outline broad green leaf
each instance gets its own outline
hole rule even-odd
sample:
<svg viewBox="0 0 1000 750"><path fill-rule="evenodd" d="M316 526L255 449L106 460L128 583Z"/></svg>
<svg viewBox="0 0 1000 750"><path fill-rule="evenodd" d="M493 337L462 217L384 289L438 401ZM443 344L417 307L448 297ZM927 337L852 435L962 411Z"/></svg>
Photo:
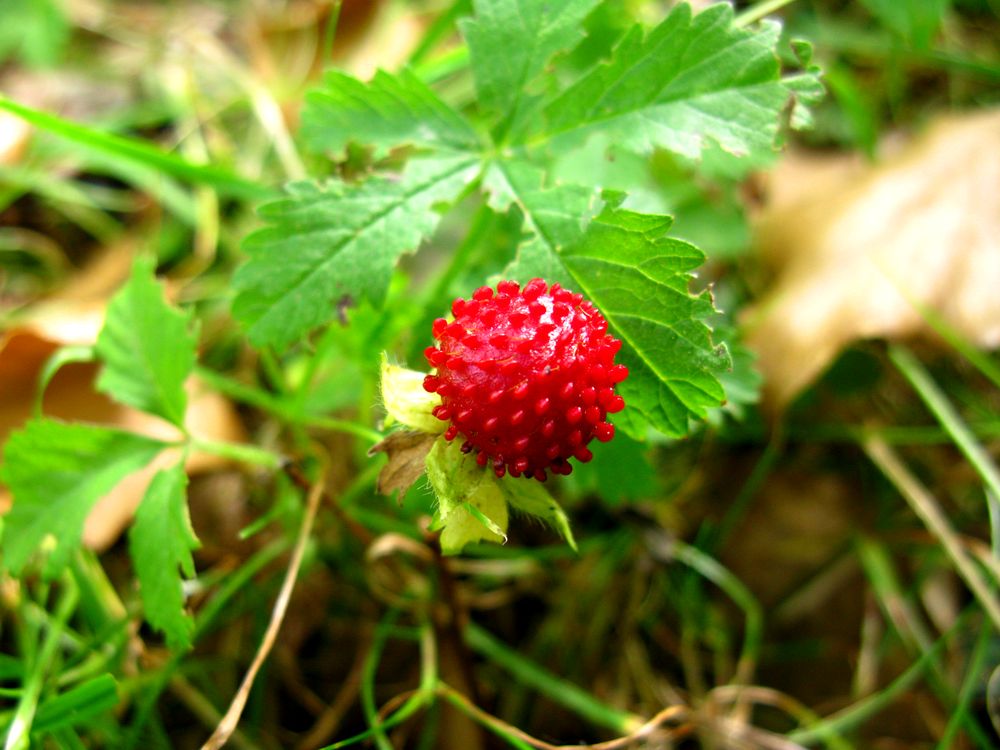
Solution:
<svg viewBox="0 0 1000 750"><path fill-rule="evenodd" d="M547 129L541 140L562 139L567 147L580 138L598 131L624 148L645 154L658 147L692 158L698 157L708 141L715 141L728 152L741 156L766 154L774 150L781 112L791 96L788 88L780 79L780 66L775 50L780 30L776 24L765 24L751 30L733 27L733 8L727 3L719 3L694 16L689 5L682 3L657 27L647 34L637 25L616 47L611 60L582 78L546 107Z"/></svg>
<svg viewBox="0 0 1000 750"><path fill-rule="evenodd" d="M165 300L162 286L155 279L152 259L143 258L136 261L129 281L110 301L104 326L98 338L95 350L104 363L96 388L122 403L159 416L179 426L183 426L186 407L185 381L195 365L196 335L192 329L190 317L174 308Z"/></svg>
<svg viewBox="0 0 1000 750"><path fill-rule="evenodd" d="M671 225L671 217L630 212L609 203L601 214L591 221L579 240L564 247L535 243L527 245L533 254L519 257L508 271L508 277L524 282L552 267L560 267L564 285L586 294L608 319L613 334L624 342L618 359L629 368L630 376L618 387L628 406L614 421L634 437L642 437L647 423L671 437L686 435L690 417L705 418L709 409L719 406L726 397L718 375L731 366L726 348L713 345L710 328L702 321L715 311L708 294L692 296L688 290L692 272L705 258L693 245L665 236ZM548 199L547 191L522 192L523 205L532 217L545 213Z"/></svg>
<svg viewBox="0 0 1000 750"><path fill-rule="evenodd" d="M442 529L440 543L444 554L458 554L467 544L482 541L504 543L508 519L507 503L494 474L477 465L474 456L462 453L458 443L439 438L428 455L426 463L428 480L438 499L435 527Z"/></svg>
<svg viewBox="0 0 1000 750"><path fill-rule="evenodd" d="M15 502L4 520L2 542L3 566L13 574L18 575L33 552L43 545L49 552L44 571L47 578L52 578L65 566L72 551L79 546L84 522L91 507L129 474L145 466L166 446L161 442L130 433L96 426L64 423L49 419L31 420L23 429L12 434L5 446L0 479L12 492Z"/></svg>
<svg viewBox="0 0 1000 750"><path fill-rule="evenodd" d="M573 281L557 254L561 249L580 240L587 223L595 213L596 195L594 190L574 185L562 185L548 191L542 187L543 171L527 162L512 160L491 165L484 178L483 186L489 193L490 205L499 210L504 210L512 203L518 206L524 216L526 227L532 234L519 248L517 257L504 273L507 278L527 280L537 276L551 283L558 282L567 287L574 287Z"/></svg>
<svg viewBox="0 0 1000 750"><path fill-rule="evenodd" d="M270 226L251 234L244 244L250 260L238 270L233 280L238 292L233 308L235 316L246 325L252 344L284 346L335 317L337 300L366 298L381 306L399 255L413 251L434 230L440 218L434 207L454 200L475 177L479 167L476 158L452 157L412 159L399 179L372 178L358 185L297 183L289 187L290 197L264 206L260 213Z"/></svg>
<svg viewBox="0 0 1000 750"><path fill-rule="evenodd" d="M522 478L513 478L508 476L501 479L498 483L510 507L520 512L537 518L552 528L564 538L571 548L577 549L567 516L562 508L542 483L532 480L526 481Z"/></svg>
<svg viewBox="0 0 1000 750"><path fill-rule="evenodd" d="M315 151L329 151L340 154L349 142L376 146L376 157L384 155L390 148L405 144L427 147L474 151L479 145L478 136L463 116L439 99L435 93L408 70L394 75L379 70L367 85L348 75L337 71L327 71L321 88L308 93L303 113L301 132L306 144Z"/></svg>
<svg viewBox="0 0 1000 750"><path fill-rule="evenodd" d="M551 57L556 53L574 47L583 37L582 21L597 4L597 0L564 0L556 4L548 0L474 0L475 17L460 21L460 27L469 47L472 68L475 79L480 107L489 113L515 114L526 92L527 85L540 74Z"/></svg>
<svg viewBox="0 0 1000 750"><path fill-rule="evenodd" d="M165 633L170 648L189 648L194 620L185 612L181 575L191 579L195 573L194 563L191 553L199 544L190 523L185 493L187 478L182 463L178 463L171 468L160 471L154 476L138 509L129 536L130 553L134 562L147 621L153 626Z"/></svg>

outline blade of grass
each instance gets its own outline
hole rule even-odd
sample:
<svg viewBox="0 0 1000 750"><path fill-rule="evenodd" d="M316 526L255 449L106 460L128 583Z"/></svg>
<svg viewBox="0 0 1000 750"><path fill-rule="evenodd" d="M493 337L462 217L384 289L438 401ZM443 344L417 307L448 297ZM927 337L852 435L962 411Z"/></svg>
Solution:
<svg viewBox="0 0 1000 750"><path fill-rule="evenodd" d="M909 503L911 507L941 544L955 566L957 571L985 611L996 628L1000 632L1000 605L987 583L961 543L934 497L910 472L897 455L886 443L877 439L871 439L862 443L865 453L890 481Z"/></svg>
<svg viewBox="0 0 1000 750"><path fill-rule="evenodd" d="M981 686L986 670L990 665L987 661L989 653L989 646L994 635L992 629L984 624L981 628L971 655L965 669L965 676L960 691L957 703L935 750L946 750L955 746L953 742L963 722L972 719L970 708L974 695Z"/></svg>
<svg viewBox="0 0 1000 750"><path fill-rule="evenodd" d="M961 615L953 626L900 675L882 690L835 713L808 727L794 731L786 735L789 740L804 745L816 744L832 733L845 734L860 726L886 708L919 681L925 672L938 658L951 638L962 630L969 616L977 609L969 608Z"/></svg>
<svg viewBox="0 0 1000 750"><path fill-rule="evenodd" d="M857 554L872 586L880 606L913 657L918 656L932 647L934 641L932 633L910 604L886 550L874 541L861 538L857 546ZM952 715L959 700L956 688L952 685L942 664L935 660L927 669L927 683L941 701L948 713ZM974 717L964 714L962 718L963 726L980 747L989 748L989 739Z"/></svg>
<svg viewBox="0 0 1000 750"><path fill-rule="evenodd" d="M736 684L749 684L753 676L762 641L764 625L764 615L762 607L747 587L728 570L714 559L695 547L669 537L659 529L652 529L648 532L649 548L658 559L665 561L677 560L692 568L727 594L744 611L745 623L743 646L732 682Z"/></svg>
<svg viewBox="0 0 1000 750"><path fill-rule="evenodd" d="M271 650L275 642L289 604L305 551L323 492L324 478L322 474L310 491L302 521L284 580L274 605L269 623L261 643L245 676L227 711L213 733L203 745L201 750L217 750L224 746L236 729L257 674Z"/></svg>
<svg viewBox="0 0 1000 750"><path fill-rule="evenodd" d="M46 676L58 649L64 628L76 608L79 598L78 588L72 576L67 575L62 578L62 592L52 620L48 624L48 630L27 675L23 690L7 734L4 750L26 750L30 745L30 734Z"/></svg>
<svg viewBox="0 0 1000 750"><path fill-rule="evenodd" d="M275 195L272 190L217 167L192 163L143 141L93 129L26 106L0 95L0 109L18 116L33 125L51 133L112 157L126 159L149 167L153 167L167 174L190 183L208 185L222 194L237 198L262 199Z"/></svg>
<svg viewBox="0 0 1000 750"><path fill-rule="evenodd" d="M595 725L604 727L620 734L629 734L645 723L639 716L609 706L579 687L549 672L504 644L487 631L474 623L469 622L465 631L466 640L470 648L510 673L517 679L534 688L555 702L573 711Z"/></svg>
<svg viewBox="0 0 1000 750"><path fill-rule="evenodd" d="M995 497L1000 497L1000 471L926 370L908 348L895 343L889 350L890 359L914 388L924 402L972 465L990 491Z"/></svg>

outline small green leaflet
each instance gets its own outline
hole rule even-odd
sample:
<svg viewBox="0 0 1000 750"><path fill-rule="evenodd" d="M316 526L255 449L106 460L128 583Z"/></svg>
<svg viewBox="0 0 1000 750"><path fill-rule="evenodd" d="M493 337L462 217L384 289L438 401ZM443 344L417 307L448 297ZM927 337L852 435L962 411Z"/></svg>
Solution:
<svg viewBox="0 0 1000 750"><path fill-rule="evenodd" d="M460 21L461 30L469 47L480 107L486 112L515 115L526 92L526 88L543 70L545 65L555 53L572 48L583 38L582 21L597 4L597 0L563 0L557 3L534 0L474 0L475 18Z"/></svg>
<svg viewBox="0 0 1000 750"><path fill-rule="evenodd" d="M64 568L72 551L79 546L85 519L92 506L129 474L145 466L166 446L161 442L126 432L95 426L65 423L49 419L31 420L23 429L12 434L5 446L0 480L8 486L14 497L13 506L4 519L2 543L3 566L14 575L18 575L33 552L42 545L50 551L43 573L51 579Z"/></svg>
<svg viewBox="0 0 1000 750"><path fill-rule="evenodd" d="M479 466L472 455L462 453L459 442L438 438L425 460L428 480L438 499L438 507L433 528L442 530L440 541L443 553L450 555L460 553L467 544L483 541L505 543L510 509L534 517L554 529L576 550L576 545L566 514L541 483L508 477L498 478L489 470Z"/></svg>
<svg viewBox="0 0 1000 750"><path fill-rule="evenodd" d="M753 30L734 28L732 6L718 2L695 16L687 3L678 4L661 24L647 34L638 25L616 46L611 61L594 69L545 107L546 129L532 140L561 140L567 149L591 132L601 132L624 148L646 154L659 146L689 158L697 158L710 138L731 154L744 156L768 153L774 149L782 112L792 93L780 78L780 66L774 50L781 30L776 24L764 24Z"/></svg>
<svg viewBox="0 0 1000 750"><path fill-rule="evenodd" d="M234 315L245 324L252 344L283 347L334 317L337 300L363 295L379 306L383 302L395 264L402 253L415 251L421 241L432 233L440 217L434 207L453 201L478 172L478 161L467 156L411 159L399 180L375 177L355 186L333 181L322 187L310 182L290 185L288 198L261 207L261 215L270 225L248 237L244 245L251 259L235 273L234 284L238 291L233 307Z"/></svg>
<svg viewBox="0 0 1000 750"><path fill-rule="evenodd" d="M537 518L552 528L563 537L572 549L578 549L565 512L548 491L542 483L533 480L527 481L521 478L513 478L508 475L497 482L511 508L524 514Z"/></svg>
<svg viewBox="0 0 1000 750"><path fill-rule="evenodd" d="M340 156L349 141L376 146L375 158L383 156L390 148L404 144L462 151L476 151L479 147L478 135L465 118L438 98L436 94L408 70L394 75L379 70L367 85L339 71L330 71L325 74L322 88L308 93L303 113L301 133L306 144L314 151L328 151Z"/></svg>
<svg viewBox="0 0 1000 750"><path fill-rule="evenodd" d="M184 649L189 648L194 621L185 613L181 574L190 579L196 574L191 553L199 544L190 523L185 494L187 478L182 461L170 468L159 472L153 478L137 511L134 523L129 533L130 553L135 565L146 618L150 624L166 634L168 645L172 648Z"/></svg>
<svg viewBox="0 0 1000 750"><path fill-rule="evenodd" d="M190 317L170 306L164 298L162 286L155 281L153 260L142 257L135 262L130 279L109 303L106 319L96 345L96 352L105 364L97 383L97 388L122 403L164 418L178 426L183 427L186 404L184 383L194 366L197 338L191 326Z"/></svg>
<svg viewBox="0 0 1000 750"><path fill-rule="evenodd" d="M494 476L478 465L472 456L461 453L459 443L439 438L429 452L426 460L427 478L438 499L438 505L434 527L442 529L440 540L442 551L447 555L457 554L468 544L480 541L504 542L508 520L507 504Z"/></svg>
<svg viewBox="0 0 1000 750"><path fill-rule="evenodd" d="M556 265L566 285L587 295L601 310L624 345L618 359L629 368L630 377L618 387L628 406L614 421L635 437L643 437L647 423L669 436L686 435L690 417L704 418L710 409L719 406L726 397L718 376L732 365L724 347L713 346L710 328L702 321L715 312L708 294L693 296L687 291L692 272L705 260L701 251L686 242L666 237L671 217L636 213L621 209L612 201L574 242L565 236L566 243L532 242L525 246L532 254L519 257L508 270L509 276L523 282ZM519 194L533 226L539 226L550 202L559 205L565 200L559 196L565 186L549 191L526 189Z"/></svg>

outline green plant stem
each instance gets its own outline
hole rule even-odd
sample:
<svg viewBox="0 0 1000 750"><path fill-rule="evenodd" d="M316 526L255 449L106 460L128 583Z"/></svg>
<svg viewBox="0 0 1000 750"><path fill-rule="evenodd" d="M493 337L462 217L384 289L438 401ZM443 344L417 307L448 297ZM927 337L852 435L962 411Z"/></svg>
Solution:
<svg viewBox="0 0 1000 750"><path fill-rule="evenodd" d="M322 48L320 55L320 60L325 64L332 62L332 53L342 7L342 0L333 0L329 13L330 14L324 28Z"/></svg>
<svg viewBox="0 0 1000 750"><path fill-rule="evenodd" d="M38 705L45 679L60 642L63 631L79 600L79 589L74 579L69 574L62 577L63 591L43 642L37 653L37 657L30 666L30 670L7 734L4 750L28 750L31 727Z"/></svg>
<svg viewBox="0 0 1000 750"><path fill-rule="evenodd" d="M980 632L966 666L964 679L959 693L958 700L952 711L944 732L943 732L935 750L947 750L954 747L953 742L963 722L969 715L969 708L972 700L981 683L983 675L988 665L989 646L994 636L993 630L984 624L980 628Z"/></svg>
<svg viewBox="0 0 1000 750"><path fill-rule="evenodd" d="M268 450L253 445L225 442L194 437L191 441L191 448L236 461L275 470L279 469L286 460L281 456Z"/></svg>
<svg viewBox="0 0 1000 750"><path fill-rule="evenodd" d="M770 474L782 452L783 440L783 429L779 424L773 432L764 450L747 479L726 512L710 542L710 551L716 549L726 541L743 518L764 482Z"/></svg>
<svg viewBox="0 0 1000 750"><path fill-rule="evenodd" d="M511 734L506 729L499 721L484 712L472 703L462 694L446 685L442 684L439 687L439 694L449 703L454 706L464 714L492 732L513 747L519 750L535 750L534 746Z"/></svg>
<svg viewBox="0 0 1000 750"><path fill-rule="evenodd" d="M263 410L289 423L295 424L297 422L303 426L352 434L371 443L379 442L384 436L374 429L351 421L322 416L298 415L286 401L263 390L243 383L209 369L200 366L195 369L197 376L214 389L235 400Z"/></svg>
<svg viewBox="0 0 1000 750"><path fill-rule="evenodd" d="M555 702L571 710L596 725L604 727L620 734L629 734L644 724L643 719L637 715L608 706L577 686L545 670L504 644L484 629L470 621L465 630L466 640L470 648L512 674L517 679L539 691Z"/></svg>
<svg viewBox="0 0 1000 750"><path fill-rule="evenodd" d="M733 25L737 27L746 27L770 14L776 12L796 0L762 0L762 1L748 8L737 15L734 20Z"/></svg>
<svg viewBox="0 0 1000 750"><path fill-rule="evenodd" d="M371 730L374 741L379 750L393 750L392 746L384 732L375 702L374 689L379 663L392 629L400 613L396 608L386 614L376 629L372 645L365 660L362 672L361 689L361 703L365 718Z"/></svg>

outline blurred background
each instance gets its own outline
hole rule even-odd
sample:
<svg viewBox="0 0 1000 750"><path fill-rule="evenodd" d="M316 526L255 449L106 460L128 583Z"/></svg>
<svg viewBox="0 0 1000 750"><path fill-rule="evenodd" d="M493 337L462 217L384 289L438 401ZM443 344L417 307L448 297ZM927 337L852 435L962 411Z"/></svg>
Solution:
<svg viewBox="0 0 1000 750"><path fill-rule="evenodd" d="M760 163L687 162L664 152L642 160L607 146L607 181L631 185L628 206L675 215L673 234L696 243L709 257L696 282L714 290L719 335L734 346L728 403L684 441L618 439L558 488L582 546L576 555L534 525L518 526L506 547L479 547L443 566L426 558L420 528L432 501L416 489L401 506L373 491L378 467L343 434L316 435L337 457L330 492L343 493L353 519L387 541L374 549L337 523L321 524L278 644L254 691L233 747L320 747L366 728L365 695L381 705L413 688L420 673L418 644L404 632L408 614L453 605L445 589L456 586L468 618L490 631L441 654L444 679L475 694L478 705L535 737L595 743L611 735L561 705L552 674L573 683L591 702L647 717L676 702L695 711L685 729L639 747L996 748L1000 703L1000 477L995 464L1000 434L1000 96L999 0L794 0L758 3L781 22L786 63L809 41L828 93L812 110L812 126L784 137L783 151ZM273 378L230 316L230 279L259 204L286 181L365 169L363 153L336 164L301 152L295 134L304 97L331 65L367 80L376 70L413 66L459 109L476 95L453 22L471 12L471 1L257 0L243 2L0 0L0 94L43 117L0 106L0 442L29 416L46 363L58 351L64 364L44 389L47 414L156 432L156 421L114 404L92 388L97 365L73 360L74 348L94 343L107 301L140 253L155 253L172 300L198 312L202 370L189 417L210 438L273 445L281 428L268 414L212 380L212 372L255 383ZM289 487L208 455L189 459L191 513L201 541L194 607L211 587L245 576L192 653L176 656L134 621L94 650L122 679L118 704L74 728L79 747L195 747L212 731L254 653L284 570L274 541L288 534L295 504ZM344 335L324 361L309 407L338 419L374 422L379 351L419 352L426 344L403 313L386 322L363 304L344 313ZM145 484L125 481L90 515L84 538L123 611L136 613L136 593L122 536ZM393 747L507 747L462 715L437 707L394 731ZM459 210L396 275L388 309L407 311L407 293L463 239L470 213ZM587 18L588 42L609 50L635 20L654 25L672 3L607 0ZM0 580L0 651L11 654L31 618L35 582ZM497 221L493 238L467 266L468 277L485 277L506 265L517 227ZM174 157L220 168L218 180L187 182L158 160ZM305 365L293 353L276 365L293 375ZM16 674L17 656L2 657L0 679Z"/></svg>

